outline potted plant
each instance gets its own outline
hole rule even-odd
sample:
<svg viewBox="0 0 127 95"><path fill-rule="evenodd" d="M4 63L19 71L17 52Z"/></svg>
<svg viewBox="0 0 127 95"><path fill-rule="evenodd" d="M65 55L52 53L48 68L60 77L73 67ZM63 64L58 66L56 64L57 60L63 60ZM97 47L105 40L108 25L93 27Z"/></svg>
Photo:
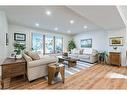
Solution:
<svg viewBox="0 0 127 95"><path fill-rule="evenodd" d="M104 52L98 53L100 63L101 62L108 63L107 60L108 62L108 54L105 50Z"/></svg>
<svg viewBox="0 0 127 95"><path fill-rule="evenodd" d="M76 46L73 40L71 40L70 42L69 40L68 49L70 51L75 48L76 48Z"/></svg>
<svg viewBox="0 0 127 95"><path fill-rule="evenodd" d="M16 58L19 58L17 59L22 58L22 51L25 49L25 45L18 42L15 42L14 45L14 51L16 54Z"/></svg>

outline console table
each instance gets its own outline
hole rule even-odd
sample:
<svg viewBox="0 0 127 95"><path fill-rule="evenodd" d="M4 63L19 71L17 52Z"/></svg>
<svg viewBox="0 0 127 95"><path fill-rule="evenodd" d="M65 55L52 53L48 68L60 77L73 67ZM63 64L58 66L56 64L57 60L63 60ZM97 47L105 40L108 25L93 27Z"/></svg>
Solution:
<svg viewBox="0 0 127 95"><path fill-rule="evenodd" d="M25 80L26 75L26 60L24 58L18 59L17 60L10 58L9 58L5 59L5 61L1 64L0 64L2 68L2 88L9 88L10 83L11 79L11 78L21 75L23 75Z"/></svg>
<svg viewBox="0 0 127 95"><path fill-rule="evenodd" d="M110 64L121 66L121 52L109 52L109 56Z"/></svg>

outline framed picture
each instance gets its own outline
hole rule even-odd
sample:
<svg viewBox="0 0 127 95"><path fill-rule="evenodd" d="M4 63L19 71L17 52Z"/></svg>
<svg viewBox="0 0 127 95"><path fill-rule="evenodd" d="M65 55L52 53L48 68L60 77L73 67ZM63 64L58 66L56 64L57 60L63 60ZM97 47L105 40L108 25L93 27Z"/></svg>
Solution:
<svg viewBox="0 0 127 95"><path fill-rule="evenodd" d="M82 39L80 42L81 48L92 48L92 39Z"/></svg>
<svg viewBox="0 0 127 95"><path fill-rule="evenodd" d="M6 33L6 47L8 45L9 41L8 37L8 33Z"/></svg>
<svg viewBox="0 0 127 95"><path fill-rule="evenodd" d="M14 40L17 41L26 41L26 34L16 33L14 33Z"/></svg>
<svg viewBox="0 0 127 95"><path fill-rule="evenodd" d="M123 37L111 37L109 40L110 47L111 46L122 46L123 44Z"/></svg>

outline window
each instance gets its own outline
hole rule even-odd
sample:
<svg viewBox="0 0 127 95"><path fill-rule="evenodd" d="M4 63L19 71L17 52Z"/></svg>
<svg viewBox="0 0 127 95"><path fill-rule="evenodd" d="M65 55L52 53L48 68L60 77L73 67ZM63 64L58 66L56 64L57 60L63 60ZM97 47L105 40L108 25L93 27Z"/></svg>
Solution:
<svg viewBox="0 0 127 95"><path fill-rule="evenodd" d="M54 37L52 36L46 35L45 38L45 53L54 53Z"/></svg>
<svg viewBox="0 0 127 95"><path fill-rule="evenodd" d="M63 38L61 37L55 37L55 53L62 53L63 49Z"/></svg>
<svg viewBox="0 0 127 95"><path fill-rule="evenodd" d="M39 53L43 53L43 35L39 33L33 33L32 36L32 50L38 52Z"/></svg>
<svg viewBox="0 0 127 95"><path fill-rule="evenodd" d="M32 36L32 51L39 52L37 53L42 54L57 53L62 53L63 49L63 38L58 36L44 35L43 35L40 33L33 33Z"/></svg>

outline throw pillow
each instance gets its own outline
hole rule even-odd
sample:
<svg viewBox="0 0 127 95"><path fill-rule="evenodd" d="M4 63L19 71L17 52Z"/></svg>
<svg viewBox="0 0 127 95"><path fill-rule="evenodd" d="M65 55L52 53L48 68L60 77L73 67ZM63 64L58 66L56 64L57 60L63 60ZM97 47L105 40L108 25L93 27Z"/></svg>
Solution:
<svg viewBox="0 0 127 95"><path fill-rule="evenodd" d="M40 58L38 54L38 53L30 51L29 50L28 55L34 60L39 60Z"/></svg>
<svg viewBox="0 0 127 95"><path fill-rule="evenodd" d="M33 61L32 60L32 58L26 54L24 52L23 56L27 62Z"/></svg>
<svg viewBox="0 0 127 95"><path fill-rule="evenodd" d="M84 49L83 52L83 54L92 54L92 49Z"/></svg>
<svg viewBox="0 0 127 95"><path fill-rule="evenodd" d="M24 52L27 56L28 55L28 51L24 50Z"/></svg>
<svg viewBox="0 0 127 95"><path fill-rule="evenodd" d="M83 54L83 50L82 48L79 52L80 56L81 55Z"/></svg>

